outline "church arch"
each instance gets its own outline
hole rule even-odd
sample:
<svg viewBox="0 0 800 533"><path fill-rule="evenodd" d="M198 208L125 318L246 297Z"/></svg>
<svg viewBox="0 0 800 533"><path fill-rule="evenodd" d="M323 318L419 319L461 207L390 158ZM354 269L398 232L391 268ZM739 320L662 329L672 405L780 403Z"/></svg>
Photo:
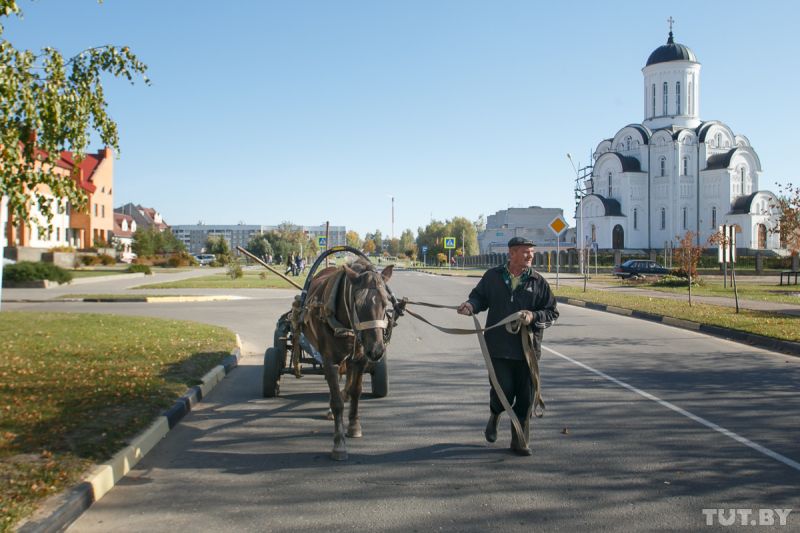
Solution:
<svg viewBox="0 0 800 533"><path fill-rule="evenodd" d="M767 228L765 224L757 224L756 228L757 240L757 249L766 249L767 245Z"/></svg>
<svg viewBox="0 0 800 533"><path fill-rule="evenodd" d="M612 231L612 248L616 250L624 249L624 230L620 224L616 224Z"/></svg>

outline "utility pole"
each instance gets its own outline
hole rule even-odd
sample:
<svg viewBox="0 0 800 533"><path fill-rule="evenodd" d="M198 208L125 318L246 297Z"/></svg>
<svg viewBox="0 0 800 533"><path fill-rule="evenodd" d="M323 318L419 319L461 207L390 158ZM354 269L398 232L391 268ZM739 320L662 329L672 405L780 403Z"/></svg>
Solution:
<svg viewBox="0 0 800 533"><path fill-rule="evenodd" d="M590 165L584 167L576 166L569 152L567 157L571 164L575 173L575 190L576 212L579 219L577 233L579 256L579 269L584 278L584 293L586 290L589 266L589 259L585 252L585 242L586 238L584 225L583 208L583 199L590 193L585 182L591 178L593 167Z"/></svg>

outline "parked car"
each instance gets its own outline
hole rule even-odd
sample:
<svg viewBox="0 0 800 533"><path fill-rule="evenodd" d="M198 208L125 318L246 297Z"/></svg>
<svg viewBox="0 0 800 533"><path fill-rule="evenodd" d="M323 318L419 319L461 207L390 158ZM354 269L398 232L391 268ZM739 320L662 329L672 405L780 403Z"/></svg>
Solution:
<svg viewBox="0 0 800 533"><path fill-rule="evenodd" d="M668 274L670 270L653 261L645 260L628 260L613 270L613 275L617 276L621 279L635 278L649 276L662 276Z"/></svg>
<svg viewBox="0 0 800 533"><path fill-rule="evenodd" d="M210 264L215 261L215 256L212 254L195 254L194 257L200 266L206 266Z"/></svg>

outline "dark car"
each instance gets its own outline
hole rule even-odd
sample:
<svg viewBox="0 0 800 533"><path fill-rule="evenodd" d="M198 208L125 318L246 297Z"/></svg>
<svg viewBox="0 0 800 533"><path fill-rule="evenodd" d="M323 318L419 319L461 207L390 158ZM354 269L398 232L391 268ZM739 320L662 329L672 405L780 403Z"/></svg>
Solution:
<svg viewBox="0 0 800 533"><path fill-rule="evenodd" d="M624 279L649 276L660 276L668 274L670 270L653 261L645 260L628 260L623 263L614 269L613 275Z"/></svg>

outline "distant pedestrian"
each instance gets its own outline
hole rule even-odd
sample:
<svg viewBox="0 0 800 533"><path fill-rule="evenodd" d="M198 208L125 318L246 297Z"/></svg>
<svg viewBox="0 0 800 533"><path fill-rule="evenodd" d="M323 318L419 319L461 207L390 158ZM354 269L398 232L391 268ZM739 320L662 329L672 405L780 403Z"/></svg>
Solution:
<svg viewBox="0 0 800 533"><path fill-rule="evenodd" d="M287 264L287 268L285 274L289 274L290 272L293 276L295 273L295 264L294 257L292 253L291 252L288 256L286 266Z"/></svg>

